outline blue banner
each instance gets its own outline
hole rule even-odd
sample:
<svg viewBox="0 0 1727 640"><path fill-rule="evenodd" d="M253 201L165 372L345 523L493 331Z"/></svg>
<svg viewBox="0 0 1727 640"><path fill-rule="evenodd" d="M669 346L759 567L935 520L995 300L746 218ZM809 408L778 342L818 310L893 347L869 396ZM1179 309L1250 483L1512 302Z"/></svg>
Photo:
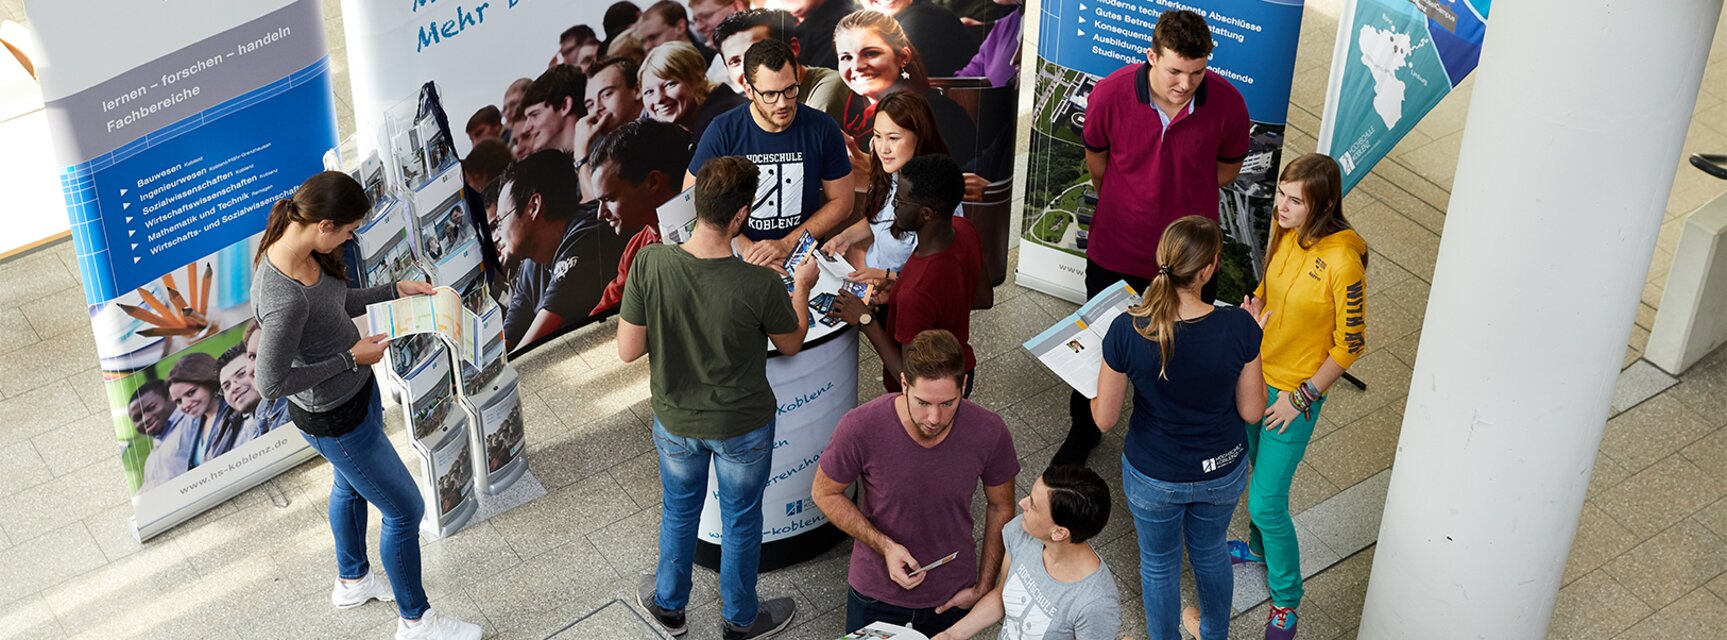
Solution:
<svg viewBox="0 0 1727 640"><path fill-rule="evenodd" d="M1319 151L1337 159L1343 172L1343 190L1349 191L1435 106L1477 66L1491 0L1349 0L1339 23L1338 44L1333 62L1318 145Z"/></svg>
<svg viewBox="0 0 1727 640"><path fill-rule="evenodd" d="M1027 174L1024 223L1018 273L1020 283L1077 302L1084 301L1083 272L1094 195L1084 166L1081 136L1088 95L1097 81L1124 66L1146 64L1153 30L1161 12L1173 9L1192 10L1206 19L1216 45L1207 67L1227 79L1244 97L1252 122L1250 150L1237 180L1220 191L1219 220L1229 237L1219 294L1224 299L1238 299L1257 279L1270 221L1275 176L1280 162L1303 6L1301 0L1047 0L1041 7L1033 126Z"/></svg>

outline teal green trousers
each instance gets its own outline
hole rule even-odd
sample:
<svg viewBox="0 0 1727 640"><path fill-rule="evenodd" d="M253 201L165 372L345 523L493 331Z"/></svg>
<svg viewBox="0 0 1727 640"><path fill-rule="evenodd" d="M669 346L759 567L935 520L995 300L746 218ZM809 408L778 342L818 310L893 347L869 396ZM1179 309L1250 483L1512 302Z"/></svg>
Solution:
<svg viewBox="0 0 1727 640"><path fill-rule="evenodd" d="M1281 433L1265 430L1262 423L1247 423L1247 431L1251 472L1249 483L1250 549L1266 561L1268 586L1274 606L1290 608L1298 607L1304 595L1299 546L1289 507L1289 495L1293 477L1309 443L1325 400L1321 398L1310 407L1306 416L1299 416ZM1284 392L1267 386L1268 407Z"/></svg>

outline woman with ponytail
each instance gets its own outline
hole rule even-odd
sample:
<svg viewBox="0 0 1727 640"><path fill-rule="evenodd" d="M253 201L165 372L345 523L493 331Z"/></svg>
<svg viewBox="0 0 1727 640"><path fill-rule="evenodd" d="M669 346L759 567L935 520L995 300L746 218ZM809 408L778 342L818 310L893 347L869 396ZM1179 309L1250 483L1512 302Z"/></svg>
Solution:
<svg viewBox="0 0 1727 640"><path fill-rule="evenodd" d="M362 337L352 320L370 304L407 295L432 293L432 288L424 282L402 282L361 289L349 288L343 261L335 251L350 239L371 206L361 185L345 173L325 171L304 181L291 198L276 202L270 213L255 261L252 296L260 337L253 379L265 399L289 398L289 415L312 447L331 463L334 478L329 509L339 575L330 597L337 608L357 607L373 599L395 602L400 614L396 639L478 639L482 634L479 626L440 615L430 608L421 580L418 526L425 510L420 493L382 429L383 411L376 381L369 366L380 360L385 348L383 335ZM388 578L372 573L366 548L367 503L377 506L384 517L380 553Z"/></svg>
<svg viewBox="0 0 1727 640"><path fill-rule="evenodd" d="M1242 306L1260 318L1263 329L1264 376L1269 403L1247 429L1252 470L1249 505L1251 520L1249 541L1230 541L1230 556L1235 563L1265 562L1271 602L1265 636L1269 640L1293 639L1303 590L1296 531L1287 504L1294 473L1310 440L1328 389L1365 350L1365 272L1368 246L1342 216L1340 171L1335 161L1322 154L1307 154L1288 164L1279 177L1264 278Z"/></svg>
<svg viewBox="0 0 1727 640"><path fill-rule="evenodd" d="M1183 540L1194 573L1202 618L1196 635L1203 640L1226 638L1234 583L1226 543L1228 525L1247 480L1247 438L1242 424L1259 420L1266 402L1259 357L1261 330L1254 317L1241 308L1215 307L1202 301L1201 290L1217 271L1224 238L1216 222L1200 216L1185 216L1168 225L1155 251L1159 266L1140 303L1113 320L1102 343L1103 364L1091 410L1100 429L1108 430L1118 422L1128 381L1133 383L1134 409L1123 449L1122 486L1136 525L1146 629L1151 640L1178 640Z"/></svg>

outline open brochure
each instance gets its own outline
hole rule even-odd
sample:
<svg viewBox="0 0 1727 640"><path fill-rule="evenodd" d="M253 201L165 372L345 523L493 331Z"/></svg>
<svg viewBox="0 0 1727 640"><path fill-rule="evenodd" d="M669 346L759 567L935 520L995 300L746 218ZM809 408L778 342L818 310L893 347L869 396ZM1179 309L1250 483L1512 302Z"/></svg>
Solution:
<svg viewBox="0 0 1727 640"><path fill-rule="evenodd" d="M906 627L880 622L874 622L858 630L841 637L835 640L928 640L928 636L918 631Z"/></svg>
<svg viewBox="0 0 1727 640"><path fill-rule="evenodd" d="M665 244L681 244L689 239L694 229L696 221L693 187L685 190L660 206L657 210L660 226L660 234Z"/></svg>
<svg viewBox="0 0 1727 640"><path fill-rule="evenodd" d="M366 321L369 335L383 334L390 340L423 333L436 333L446 338L456 346L463 362L477 363L483 347L479 342L484 334L480 327L481 319L464 306L460 294L448 286L437 288L433 294L412 296L373 304L367 307Z"/></svg>
<svg viewBox="0 0 1727 640"><path fill-rule="evenodd" d="M1089 399L1097 396L1097 381L1102 359L1101 343L1113 320L1139 302L1139 297L1125 281L1119 281L1088 301L1075 312L1024 343L1024 348L1069 385Z"/></svg>

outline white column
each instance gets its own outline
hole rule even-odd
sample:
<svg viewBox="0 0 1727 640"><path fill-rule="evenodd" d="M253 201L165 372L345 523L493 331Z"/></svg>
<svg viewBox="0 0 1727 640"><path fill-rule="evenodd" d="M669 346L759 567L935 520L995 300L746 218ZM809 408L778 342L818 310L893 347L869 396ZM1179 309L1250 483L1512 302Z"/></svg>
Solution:
<svg viewBox="0 0 1727 640"><path fill-rule="evenodd" d="M1495 3L1476 80L1361 625L1360 639L1542 639L1545 635L1639 299L1722 4L1720 0L1507 0Z"/></svg>

